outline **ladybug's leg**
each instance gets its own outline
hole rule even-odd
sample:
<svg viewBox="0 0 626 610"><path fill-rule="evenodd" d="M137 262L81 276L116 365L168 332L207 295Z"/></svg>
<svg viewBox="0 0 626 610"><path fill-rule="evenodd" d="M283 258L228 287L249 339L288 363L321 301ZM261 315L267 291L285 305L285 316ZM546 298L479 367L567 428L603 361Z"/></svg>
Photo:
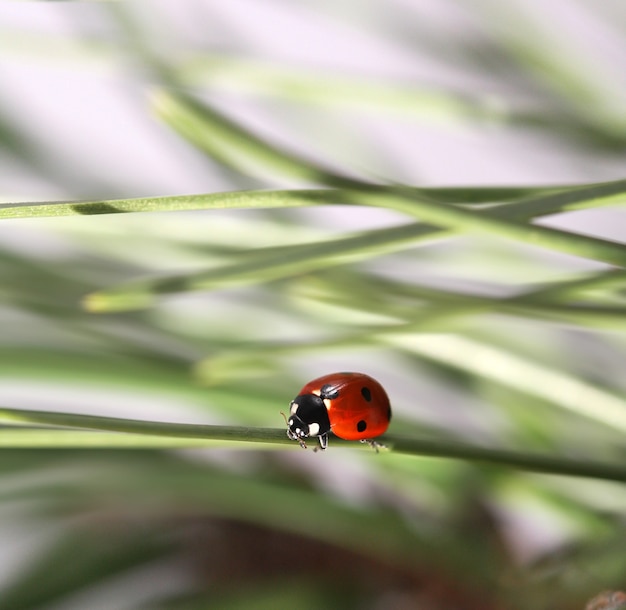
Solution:
<svg viewBox="0 0 626 610"><path fill-rule="evenodd" d="M319 449L322 450L326 450L328 445L328 434L326 433L324 434L320 434L318 437L320 445ZM316 450L318 449L317 447Z"/></svg>
<svg viewBox="0 0 626 610"><path fill-rule="evenodd" d="M373 439L363 439L359 441L362 443L366 443L367 444L378 453L381 448L385 450L386 446Z"/></svg>

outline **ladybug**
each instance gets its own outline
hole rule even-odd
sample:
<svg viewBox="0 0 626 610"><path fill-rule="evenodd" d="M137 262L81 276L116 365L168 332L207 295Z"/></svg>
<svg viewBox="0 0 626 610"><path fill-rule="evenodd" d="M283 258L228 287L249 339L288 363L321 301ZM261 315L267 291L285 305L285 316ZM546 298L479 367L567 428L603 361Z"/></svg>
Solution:
<svg viewBox="0 0 626 610"><path fill-rule="evenodd" d="M315 379L306 384L290 404L290 414L286 422L288 427L287 436L292 440L298 441L302 448L306 448L305 439L310 436L317 436L322 450L327 448L329 431L344 440L358 440L369 443L376 448L377 444L372 439L382 434L387 430L391 417L391 409L388 396L381 384L368 375L354 372L340 372L326 375Z"/></svg>

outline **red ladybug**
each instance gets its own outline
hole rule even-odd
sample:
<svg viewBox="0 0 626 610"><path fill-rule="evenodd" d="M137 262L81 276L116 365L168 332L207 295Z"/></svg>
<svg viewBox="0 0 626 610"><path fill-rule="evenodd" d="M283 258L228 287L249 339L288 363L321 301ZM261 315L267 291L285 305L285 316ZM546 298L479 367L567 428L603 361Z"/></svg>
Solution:
<svg viewBox="0 0 626 610"><path fill-rule="evenodd" d="M287 435L290 439L298 441L302 447L306 448L305 439L310 436L317 436L322 450L326 449L328 444L328 434L332 431L336 436L348 440L360 440L366 442L382 434L387 430L391 417L391 409L389 399L384 389L376 380L365 374L352 372L342 372L322 376L306 384L290 404Z"/></svg>

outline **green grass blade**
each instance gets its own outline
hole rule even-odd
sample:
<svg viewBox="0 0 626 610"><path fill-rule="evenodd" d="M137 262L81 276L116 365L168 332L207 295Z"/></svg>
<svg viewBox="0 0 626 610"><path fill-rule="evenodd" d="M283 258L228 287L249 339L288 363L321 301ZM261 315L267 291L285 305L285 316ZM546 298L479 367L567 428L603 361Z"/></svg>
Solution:
<svg viewBox="0 0 626 610"><path fill-rule="evenodd" d="M125 213L185 211L215 209L284 208L334 204L342 199L340 191L335 189L295 189L291 190L239 191L188 195L85 201L33 202L0 203L0 219L43 217L82 216ZM412 192L423 194L432 199L448 203L481 204L501 202L551 191L557 187L545 188L521 187L485 187L427 188L408 188ZM394 188L382 186L374 186L370 188L384 191Z"/></svg>
<svg viewBox="0 0 626 610"><path fill-rule="evenodd" d="M37 424L132 434L136 434L183 439L231 441L237 441L270 442L275 443L288 440L284 432L265 428L249 428L237 426L222 426L166 423L65 413L23 410L0 408L0 422L11 424Z"/></svg>
<svg viewBox="0 0 626 610"><path fill-rule="evenodd" d="M136 448L142 448L199 446L201 442L210 446L214 440L226 443L262 443L287 446L298 449L297 443L288 439L283 429L181 424L134 420L53 412L32 411L2 408L0 412L0 421L12 424L35 424L105 431L112 438L109 447L131 447L130 442L120 442L114 437L125 436L145 435L152 440L137 443ZM396 453L475 461L538 472L626 481L626 466L601 463L579 462L575 460L556 457L477 447L453 441L410 438L390 434L380 438L387 450ZM41 447L68 447L102 448L106 446L106 435L96 435L90 431L46 430L32 430L32 440L36 441L38 437L45 443ZM28 429L0 429L0 448L4 435L25 441L28 437ZM333 445L369 448L333 437ZM5 448L27 445L23 444L7 444ZM58 443L54 444L54 434L59 434ZM80 434L84 434L84 444L80 444ZM40 447L35 443L32 448Z"/></svg>
<svg viewBox="0 0 626 610"><path fill-rule="evenodd" d="M140 198L70 202L12 203L0 205L0 219L39 217L53 217L77 215L91 215L125 213L185 211L210 209L275 208L309 206L317 201L326 202L329 196L323 191L278 191L240 191L220 193Z"/></svg>
<svg viewBox="0 0 626 610"><path fill-rule="evenodd" d="M265 441L258 440L262 429L257 429L254 438L246 437L244 428L237 429L237 434L249 439L242 443L229 437L228 430L220 430L219 435L225 438L197 438L181 436L172 436L149 434L142 434L87 430L76 430L49 428L34 428L7 426L0 428L0 449L121 449L141 450L160 449L214 448L221 447L257 450L282 441L283 432L274 431Z"/></svg>

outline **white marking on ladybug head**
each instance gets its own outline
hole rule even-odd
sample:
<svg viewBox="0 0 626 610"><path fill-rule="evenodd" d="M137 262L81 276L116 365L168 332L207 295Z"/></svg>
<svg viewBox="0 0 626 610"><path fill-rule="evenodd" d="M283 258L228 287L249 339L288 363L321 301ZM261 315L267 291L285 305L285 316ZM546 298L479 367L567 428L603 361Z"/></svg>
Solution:
<svg viewBox="0 0 626 610"><path fill-rule="evenodd" d="M290 404L290 414L292 414L292 415L296 413L299 405L294 401L293 400ZM292 423L290 419L290 424Z"/></svg>
<svg viewBox="0 0 626 610"><path fill-rule="evenodd" d="M332 403L332 401L331 400L327 398L328 399L324 399L323 402L327 410L330 410Z"/></svg>

